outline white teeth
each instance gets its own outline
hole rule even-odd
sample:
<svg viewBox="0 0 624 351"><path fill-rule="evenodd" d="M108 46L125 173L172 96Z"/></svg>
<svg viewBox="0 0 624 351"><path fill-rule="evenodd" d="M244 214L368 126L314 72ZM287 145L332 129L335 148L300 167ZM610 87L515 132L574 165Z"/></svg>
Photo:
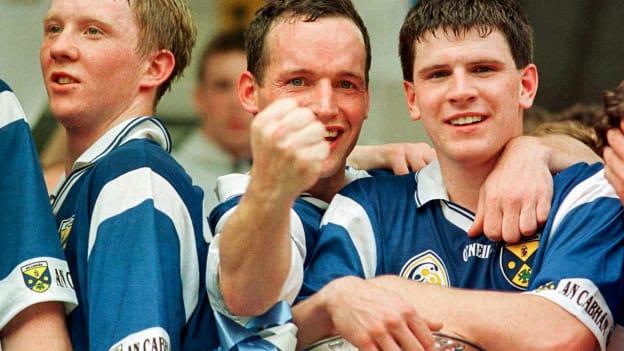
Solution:
<svg viewBox="0 0 624 351"><path fill-rule="evenodd" d="M457 126L466 125L478 122L480 122L485 118L482 116L465 116L467 117L463 117L455 119L450 122L452 125Z"/></svg>
<svg viewBox="0 0 624 351"><path fill-rule="evenodd" d="M61 84L68 84L73 83L73 80L71 78L67 77L61 77L59 78L58 79L58 83Z"/></svg>
<svg viewBox="0 0 624 351"><path fill-rule="evenodd" d="M326 131L326 133L325 137L328 138L333 138L337 137L338 133L337 131Z"/></svg>

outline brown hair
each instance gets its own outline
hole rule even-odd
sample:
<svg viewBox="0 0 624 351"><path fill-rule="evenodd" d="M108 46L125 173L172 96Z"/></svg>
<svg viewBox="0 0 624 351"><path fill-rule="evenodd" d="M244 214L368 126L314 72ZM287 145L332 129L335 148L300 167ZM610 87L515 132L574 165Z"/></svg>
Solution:
<svg viewBox="0 0 624 351"><path fill-rule="evenodd" d="M561 134L570 136L582 142L591 148L597 155L602 155L602 150L605 145L604 141L599 137L593 128L577 120L559 120L561 121L548 122L540 124L528 134L534 136L540 136L556 134Z"/></svg>
<svg viewBox="0 0 624 351"><path fill-rule="evenodd" d="M443 29L447 35L451 31L453 35L458 36L472 29L477 29L481 37L486 37L495 30L499 30L505 37L510 47L512 56L517 68L522 68L533 61L532 29L528 23L527 19L516 0L420 0L408 13L401 28L399 42L399 52L405 81L413 81L413 66L416 53L415 48L416 42L421 40L427 33L433 34L438 29Z"/></svg>
<svg viewBox="0 0 624 351"><path fill-rule="evenodd" d="M235 30L231 31L225 31L217 33L204 47L201 54L200 59L197 64L198 68L196 78L197 82L203 82L206 68L206 61L211 57L221 53L238 52L245 53L245 46L244 31L240 30Z"/></svg>
<svg viewBox="0 0 624 351"><path fill-rule="evenodd" d="M620 120L624 119L624 81L622 81L618 87L613 91L605 91L603 95L603 104L604 108L602 116L599 122L595 127L596 133L603 141L605 145L607 144L606 133L611 128L620 128Z"/></svg>
<svg viewBox="0 0 624 351"><path fill-rule="evenodd" d="M184 70L190 62L192 49L196 40L197 30L192 18L189 7L184 0L128 0L130 5L134 12L138 22L140 31L137 50L142 55L146 56L159 50L167 50L173 53L175 60L175 65L171 75L157 90L156 103L170 87L173 81L181 76Z"/></svg>
<svg viewBox="0 0 624 351"><path fill-rule="evenodd" d="M371 52L369 36L365 25L350 0L267 0L266 4L257 11L246 33L246 45L248 70L255 76L258 83L262 84L264 72L268 63L268 53L265 48L266 38L273 25L279 20L300 19L306 22L313 22L320 18L333 16L346 18L352 20L359 29L363 36L366 53L366 66L365 79L368 84L371 61Z"/></svg>

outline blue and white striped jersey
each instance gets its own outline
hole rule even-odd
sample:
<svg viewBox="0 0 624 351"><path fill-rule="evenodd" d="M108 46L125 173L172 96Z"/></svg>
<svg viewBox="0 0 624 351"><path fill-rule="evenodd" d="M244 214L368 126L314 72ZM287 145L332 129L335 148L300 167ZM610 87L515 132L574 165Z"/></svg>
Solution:
<svg viewBox="0 0 624 351"><path fill-rule="evenodd" d="M287 280L282 288L280 299L292 304L299 293L303 279L304 268L308 265L310 258L307 254L312 252L316 244L320 222L323 215L328 206L326 202L305 193L296 200L291 212L290 229L292 250L291 267ZM220 233L224 225L237 206L249 183L251 177L247 174L232 174L219 177L216 188L217 196L221 202L218 206L214 208L209 217L209 221L212 232L216 234L208 255L207 282L213 308L221 313L233 317L226 308L218 284L219 247ZM357 179L369 177L369 173L365 171L359 171L347 166L346 173L347 182L351 182Z"/></svg>
<svg viewBox="0 0 624 351"><path fill-rule="evenodd" d="M218 346L213 314L209 304L205 287L205 263L210 235L202 205L203 193L199 188L193 186L190 178L169 154L171 142L167 130L156 118L140 117L122 123L108 131L77 159L70 174L56 191L53 206L59 230L78 296L79 305L68 317L68 326L74 349L95 351L148 349L153 350L212 350Z"/></svg>
<svg viewBox="0 0 624 351"><path fill-rule="evenodd" d="M578 164L554 176L554 195L551 213L541 233L519 244L494 243L483 236L472 240L465 233L474 220L474 214L449 200L437 161L415 174L399 177L375 177L354 182L340 192L331 203L323 219L321 233L310 264L306 271L302 296L308 296L335 278L348 275L355 275L367 278L385 274L392 274L421 282L463 288L516 291L528 291L553 301L582 321L594 334L604 350L624 294L623 266L624 262L624 224L621 204L614 191L605 179L602 165Z"/></svg>
<svg viewBox="0 0 624 351"><path fill-rule="evenodd" d="M207 288L209 292L211 305L220 315L218 319L219 329L222 334L227 334L229 339L236 340L250 339L257 335L257 331L265 327L278 325L271 332L275 335L263 340L281 348L294 348L296 343L295 336L297 329L290 321L288 306L294 302L302 285L304 268L309 264L309 257L308 252L312 252L316 243L321 219L328 205L327 203L308 194L302 194L295 202L291 210L290 223L291 247L291 257L290 270L286 281L282 287L279 302L269 311L263 315L252 318L236 316L230 312L224 302L219 286L218 274L219 264L219 251L220 233L224 225L237 206L249 183L251 177L247 174L232 174L219 177L216 188L217 196L221 203L213 209L209 217L210 228L216 235L209 249L207 265ZM346 172L348 182L364 177L368 177L369 173L348 168Z"/></svg>
<svg viewBox="0 0 624 351"><path fill-rule="evenodd" d="M73 309L77 303L75 294L71 284L62 284L66 280L70 282L68 265L65 260L57 234L43 178L31 134L23 110L14 94L6 83L0 80L0 162L0 239L0 330L21 311L34 304L46 301L58 301L66 303L67 309Z"/></svg>

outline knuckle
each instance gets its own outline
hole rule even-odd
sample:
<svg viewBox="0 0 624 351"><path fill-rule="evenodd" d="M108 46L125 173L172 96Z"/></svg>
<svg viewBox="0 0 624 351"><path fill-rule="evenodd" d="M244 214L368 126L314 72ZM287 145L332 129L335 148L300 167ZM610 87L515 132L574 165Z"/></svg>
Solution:
<svg viewBox="0 0 624 351"><path fill-rule="evenodd" d="M534 224L530 224L520 223L520 233L524 236L529 236L535 233L537 226Z"/></svg>
<svg viewBox="0 0 624 351"><path fill-rule="evenodd" d="M372 338L368 335L364 333L359 333L355 336L354 336L352 341L360 348L365 350L370 349L374 349L375 343L374 344L374 339Z"/></svg>
<svg viewBox="0 0 624 351"><path fill-rule="evenodd" d="M507 231L502 234L503 240L507 242L515 242L519 240L520 236L519 232L515 231Z"/></svg>
<svg viewBox="0 0 624 351"><path fill-rule="evenodd" d="M403 318L399 316L387 316L384 320L384 324L385 328L384 333L385 331L386 330L394 330L400 328L402 324L403 320Z"/></svg>

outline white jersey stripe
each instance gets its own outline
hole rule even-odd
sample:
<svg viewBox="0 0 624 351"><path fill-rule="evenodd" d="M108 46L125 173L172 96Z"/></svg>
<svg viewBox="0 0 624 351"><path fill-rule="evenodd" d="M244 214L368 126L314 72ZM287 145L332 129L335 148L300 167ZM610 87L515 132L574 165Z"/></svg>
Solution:
<svg viewBox="0 0 624 351"><path fill-rule="evenodd" d="M332 218L332 223L343 227L346 231L345 235L349 235L355 247L360 258L363 271L366 279L372 278L376 275L377 261L376 240L370 220L363 207L358 203L347 197L336 194L322 220L321 227L327 224L327 218Z"/></svg>
<svg viewBox="0 0 624 351"><path fill-rule="evenodd" d="M604 169L598 172L577 185L574 188L565 198L559 208L553 221L553 225L551 231L551 236L556 235L558 227L563 219L572 211L576 208L580 206L593 201L601 197L608 197L618 199L618 197L613 187L609 184L604 176Z"/></svg>
<svg viewBox="0 0 624 351"><path fill-rule="evenodd" d="M17 98L13 92L9 90L4 91L0 92L0 129L11 123L21 119L25 119L25 114Z"/></svg>
<svg viewBox="0 0 624 351"><path fill-rule="evenodd" d="M186 320L188 320L198 301L199 278L199 269L193 224L189 213L182 199L169 182L149 168L145 167L129 172L107 183L102 189L95 203L90 226L88 249L88 258L97 239L97 233L99 225L108 219L120 214L138 205L147 200L153 200L155 208L165 214L172 219L177 232L180 245L180 265Z"/></svg>

